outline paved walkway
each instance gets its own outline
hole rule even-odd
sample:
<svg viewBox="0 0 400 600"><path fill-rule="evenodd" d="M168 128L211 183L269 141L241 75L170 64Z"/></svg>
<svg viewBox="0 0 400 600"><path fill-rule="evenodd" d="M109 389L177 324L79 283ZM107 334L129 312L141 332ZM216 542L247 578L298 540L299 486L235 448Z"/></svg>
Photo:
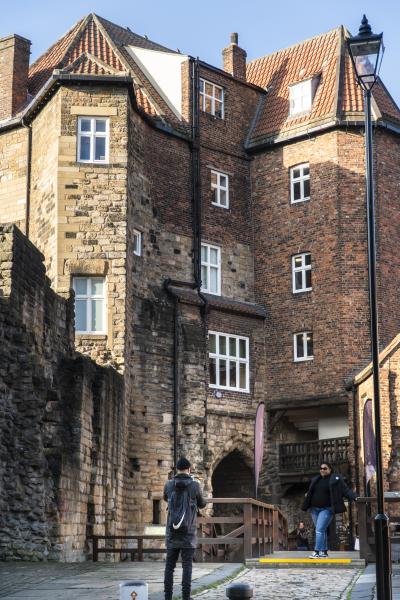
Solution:
<svg viewBox="0 0 400 600"><path fill-rule="evenodd" d="M149 600L163 600L163 579L164 563L160 561L137 563L76 563L72 564L56 563L24 563L12 562L0 563L0 598L4 600L119 600L119 583L124 580L139 579L146 581L149 585ZM196 564L193 569L193 591L199 593L194 596L200 600L226 600L226 583L201 592L204 587L236 574L236 579L251 584L254 589L254 598L261 600L310 600L310 598L321 598L328 600L375 600L375 572L374 565L370 565L362 572L358 569L326 569L322 568L308 569L297 568L281 569L247 569L237 574L242 565L234 564ZM393 575L393 600L400 600L400 570L396 565ZM176 582L180 583L182 569L178 565L176 573ZM178 595L180 590L178 585L173 594Z"/></svg>

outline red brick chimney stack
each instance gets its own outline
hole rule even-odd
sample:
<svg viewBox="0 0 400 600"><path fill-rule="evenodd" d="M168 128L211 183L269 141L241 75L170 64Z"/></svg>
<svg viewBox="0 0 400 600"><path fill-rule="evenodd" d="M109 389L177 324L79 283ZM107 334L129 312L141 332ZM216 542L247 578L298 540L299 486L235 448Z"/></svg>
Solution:
<svg viewBox="0 0 400 600"><path fill-rule="evenodd" d="M235 77L242 80L246 81L246 58L247 54L246 51L238 46L238 33L232 33L230 37L230 45L222 50L223 59L223 69Z"/></svg>
<svg viewBox="0 0 400 600"><path fill-rule="evenodd" d="M26 104L30 49L31 42L24 38L14 34L0 39L0 120L8 119L14 115Z"/></svg>

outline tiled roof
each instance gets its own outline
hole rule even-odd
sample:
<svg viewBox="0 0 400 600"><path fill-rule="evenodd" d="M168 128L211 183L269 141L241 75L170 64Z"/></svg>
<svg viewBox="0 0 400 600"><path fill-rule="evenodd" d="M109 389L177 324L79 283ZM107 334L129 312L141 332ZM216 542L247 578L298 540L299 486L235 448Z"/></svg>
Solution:
<svg viewBox="0 0 400 600"><path fill-rule="evenodd" d="M343 26L270 55L254 60L247 65L247 81L267 89L267 95L254 124L248 141L250 146L263 142L290 137L295 134L324 122L331 122L337 118L346 118L347 114L362 113L363 109L362 92L356 82L350 58L346 48L346 38L349 34ZM318 84L310 112L296 117L289 117L289 85L314 77L318 77ZM383 117L400 123L400 111L384 87L378 83L373 90L374 99Z"/></svg>
<svg viewBox="0 0 400 600"><path fill-rule="evenodd" d="M124 46L131 45L153 50L171 52L166 48L96 15L89 14L77 23L57 42L31 65L29 73L29 92L34 97L50 77L55 69L65 72L91 75L124 74L132 73L135 79L139 81L141 89L135 90L138 105L151 116L164 115L170 120L177 121L175 116L158 93L140 70Z"/></svg>

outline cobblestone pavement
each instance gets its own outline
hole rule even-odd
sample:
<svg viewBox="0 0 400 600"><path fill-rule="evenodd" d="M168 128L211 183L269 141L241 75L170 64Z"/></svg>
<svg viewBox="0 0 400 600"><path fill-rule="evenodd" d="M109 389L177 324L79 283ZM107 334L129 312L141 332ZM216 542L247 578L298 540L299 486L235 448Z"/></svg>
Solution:
<svg viewBox="0 0 400 600"><path fill-rule="evenodd" d="M349 590L355 579L359 576L360 572L355 569L297 569L252 569L234 580L251 584L254 590L254 598L262 600L334 600L345 599ZM226 584L205 592L194 597L199 600L226 600Z"/></svg>

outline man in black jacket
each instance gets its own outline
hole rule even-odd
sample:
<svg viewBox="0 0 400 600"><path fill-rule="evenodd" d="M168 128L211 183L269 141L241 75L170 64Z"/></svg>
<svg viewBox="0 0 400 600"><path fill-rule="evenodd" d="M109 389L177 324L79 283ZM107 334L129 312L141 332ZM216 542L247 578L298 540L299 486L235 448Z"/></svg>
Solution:
<svg viewBox="0 0 400 600"><path fill-rule="evenodd" d="M198 482L192 479L190 474L191 464L187 459L182 457L178 461L176 466L177 470L176 476L164 485L164 500L168 502L169 511L166 530L166 540L167 554L164 581L164 588L165 600L172 600L173 588L173 576L179 554L181 554L183 571L182 582L182 600L190 600L193 555L197 545L197 510L205 507L206 503L204 499ZM180 531L180 518L177 524L172 523L174 503L180 494L187 503L187 509L190 514L182 515L183 531Z"/></svg>

